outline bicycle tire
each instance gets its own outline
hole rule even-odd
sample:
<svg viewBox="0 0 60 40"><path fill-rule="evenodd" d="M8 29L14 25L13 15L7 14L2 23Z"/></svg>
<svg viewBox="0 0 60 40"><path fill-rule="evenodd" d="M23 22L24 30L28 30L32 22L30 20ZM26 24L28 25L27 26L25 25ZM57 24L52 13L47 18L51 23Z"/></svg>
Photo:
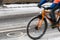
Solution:
<svg viewBox="0 0 60 40"><path fill-rule="evenodd" d="M59 32L60 32L60 26L57 27ZM59 17L58 23L60 24L60 19Z"/></svg>
<svg viewBox="0 0 60 40"><path fill-rule="evenodd" d="M45 24L44 31L42 34L37 37L34 37L30 36L29 31L29 26L31 22L35 20L35 19L39 17L42 18L42 15L38 15L40 16L37 16L31 19L28 24L27 27L27 35L32 39L36 39L34 40L39 39L45 34L45 33L47 29L47 22L45 18L44 19Z"/></svg>

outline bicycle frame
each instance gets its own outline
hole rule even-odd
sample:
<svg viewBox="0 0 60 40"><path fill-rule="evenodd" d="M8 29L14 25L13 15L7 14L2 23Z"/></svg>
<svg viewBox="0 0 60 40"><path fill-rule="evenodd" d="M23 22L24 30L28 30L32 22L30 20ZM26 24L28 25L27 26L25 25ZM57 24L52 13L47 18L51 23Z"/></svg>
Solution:
<svg viewBox="0 0 60 40"><path fill-rule="evenodd" d="M49 18L47 14L51 13L50 12L50 11L44 9L42 12L42 19L40 20L39 18L38 23L38 29L41 27L45 17L49 20L52 25L52 21L51 18ZM57 19L60 15L60 13L56 12L55 14L57 15L56 17ZM60 24L59 23L59 25L60 25Z"/></svg>

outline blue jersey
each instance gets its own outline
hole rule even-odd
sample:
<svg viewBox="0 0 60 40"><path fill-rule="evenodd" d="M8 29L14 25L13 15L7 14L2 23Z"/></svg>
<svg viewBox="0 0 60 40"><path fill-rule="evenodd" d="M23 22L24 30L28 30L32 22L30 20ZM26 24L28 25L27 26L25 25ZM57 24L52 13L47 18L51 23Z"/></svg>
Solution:
<svg viewBox="0 0 60 40"><path fill-rule="evenodd" d="M54 0L51 6L50 7L52 10L56 5L60 6L60 0L56 1L58 0ZM49 1L45 0L41 0L39 4L40 6L45 3Z"/></svg>

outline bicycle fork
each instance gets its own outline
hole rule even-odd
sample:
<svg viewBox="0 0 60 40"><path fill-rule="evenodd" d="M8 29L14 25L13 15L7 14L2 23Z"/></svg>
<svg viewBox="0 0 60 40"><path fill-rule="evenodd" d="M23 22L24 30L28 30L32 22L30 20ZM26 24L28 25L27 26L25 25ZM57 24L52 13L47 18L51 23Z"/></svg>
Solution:
<svg viewBox="0 0 60 40"><path fill-rule="evenodd" d="M42 26L43 20L44 22L45 11L43 9L42 14L41 16L40 14L37 25L37 26L39 30Z"/></svg>

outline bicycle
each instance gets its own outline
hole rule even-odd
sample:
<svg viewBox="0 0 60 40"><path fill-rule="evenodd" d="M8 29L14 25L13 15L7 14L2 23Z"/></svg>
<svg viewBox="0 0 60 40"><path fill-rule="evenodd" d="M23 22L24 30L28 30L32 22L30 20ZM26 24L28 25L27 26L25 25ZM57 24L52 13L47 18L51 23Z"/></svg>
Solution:
<svg viewBox="0 0 60 40"><path fill-rule="evenodd" d="M27 35L32 39L36 39L34 40L39 39L45 34L45 33L47 29L48 25L47 18L51 24L51 26L53 22L51 18L49 16L49 12L51 12L47 10L49 9L44 8L46 7L41 6L43 9L42 13L40 15L36 16L30 20L27 26ZM60 9L59 12L57 12L55 13L57 21L56 24L54 24L55 27L56 25L56 27L60 33ZM34 33L34 31L35 31L35 32ZM40 33L40 31L41 31L41 32Z"/></svg>

